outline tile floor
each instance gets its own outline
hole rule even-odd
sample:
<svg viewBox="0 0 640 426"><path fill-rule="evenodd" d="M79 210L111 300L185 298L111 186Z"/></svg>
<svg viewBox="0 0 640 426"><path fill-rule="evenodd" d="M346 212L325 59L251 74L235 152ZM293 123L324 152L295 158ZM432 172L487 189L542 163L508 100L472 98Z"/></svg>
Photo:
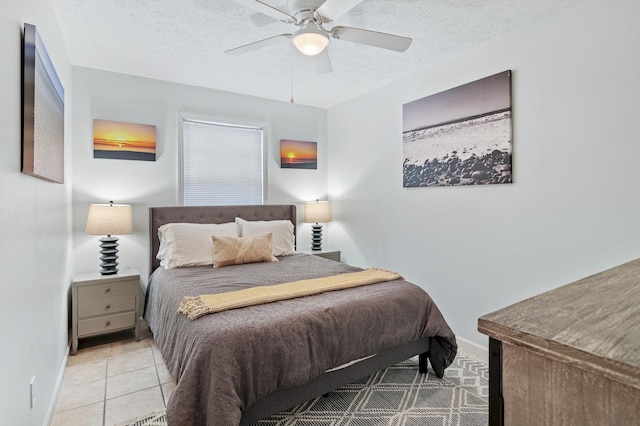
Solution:
<svg viewBox="0 0 640 426"><path fill-rule="evenodd" d="M168 371L155 343L148 334L138 342L131 336L123 336L127 340L101 342L80 346L76 356L69 355L51 424L53 426L71 426L75 425L90 426L112 426L123 421L164 409L171 393L175 387L175 383Z"/></svg>

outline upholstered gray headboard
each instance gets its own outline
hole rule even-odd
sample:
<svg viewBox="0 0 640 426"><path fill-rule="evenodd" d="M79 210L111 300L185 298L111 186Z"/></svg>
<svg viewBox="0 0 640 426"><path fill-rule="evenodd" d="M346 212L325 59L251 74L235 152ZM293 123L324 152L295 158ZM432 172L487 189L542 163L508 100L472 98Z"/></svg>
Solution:
<svg viewBox="0 0 640 426"><path fill-rule="evenodd" d="M160 261L155 258L159 248L158 227L168 223L219 223L232 222L238 217L248 220L290 220L294 226L294 236L296 225L296 205L240 205L236 206L189 206L149 207L149 238L150 274L160 265Z"/></svg>

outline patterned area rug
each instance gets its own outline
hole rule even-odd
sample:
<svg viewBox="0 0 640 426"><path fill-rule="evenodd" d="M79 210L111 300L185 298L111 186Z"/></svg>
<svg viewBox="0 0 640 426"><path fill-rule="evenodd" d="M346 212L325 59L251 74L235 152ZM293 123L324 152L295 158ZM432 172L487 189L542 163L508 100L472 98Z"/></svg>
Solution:
<svg viewBox="0 0 640 426"><path fill-rule="evenodd" d="M162 412L157 412L151 413L145 416L140 417L123 422L114 426L166 426L166 412L164 411Z"/></svg>
<svg viewBox="0 0 640 426"><path fill-rule="evenodd" d="M488 365L460 352L452 365L447 368L443 379L438 379L432 371L423 375L418 372L417 357L408 360L323 396L304 403L296 407L255 423L254 426L436 426L484 426L488 424ZM156 414L126 422L121 426L166 426L164 413Z"/></svg>

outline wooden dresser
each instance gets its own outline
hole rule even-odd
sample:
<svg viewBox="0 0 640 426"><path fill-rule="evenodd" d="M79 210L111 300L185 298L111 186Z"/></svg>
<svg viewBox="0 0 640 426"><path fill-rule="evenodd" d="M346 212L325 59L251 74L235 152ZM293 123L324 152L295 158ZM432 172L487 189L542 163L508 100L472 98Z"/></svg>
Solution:
<svg viewBox="0 0 640 426"><path fill-rule="evenodd" d="M640 259L638 259L526 300L479 318L477 330L489 336L490 378L490 425L532 425L640 425Z"/></svg>
<svg viewBox="0 0 640 426"><path fill-rule="evenodd" d="M101 275L97 272L79 275L75 277L72 286L72 341L71 354L75 355L77 351L79 338L101 335L131 328L135 329L135 338L139 341L139 288L140 280L139 273L134 268L126 268L113 275Z"/></svg>

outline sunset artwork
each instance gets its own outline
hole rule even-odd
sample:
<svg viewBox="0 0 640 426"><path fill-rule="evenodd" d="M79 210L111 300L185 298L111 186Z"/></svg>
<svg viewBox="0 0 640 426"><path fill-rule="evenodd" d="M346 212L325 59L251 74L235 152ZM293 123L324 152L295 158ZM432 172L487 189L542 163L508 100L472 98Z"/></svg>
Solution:
<svg viewBox="0 0 640 426"><path fill-rule="evenodd" d="M317 142L312 142L289 140L281 139L280 144L281 168L313 169L317 169Z"/></svg>
<svg viewBox="0 0 640 426"><path fill-rule="evenodd" d="M93 132L94 158L154 161L156 160L156 125L150 125L94 119L93 124Z"/></svg>

